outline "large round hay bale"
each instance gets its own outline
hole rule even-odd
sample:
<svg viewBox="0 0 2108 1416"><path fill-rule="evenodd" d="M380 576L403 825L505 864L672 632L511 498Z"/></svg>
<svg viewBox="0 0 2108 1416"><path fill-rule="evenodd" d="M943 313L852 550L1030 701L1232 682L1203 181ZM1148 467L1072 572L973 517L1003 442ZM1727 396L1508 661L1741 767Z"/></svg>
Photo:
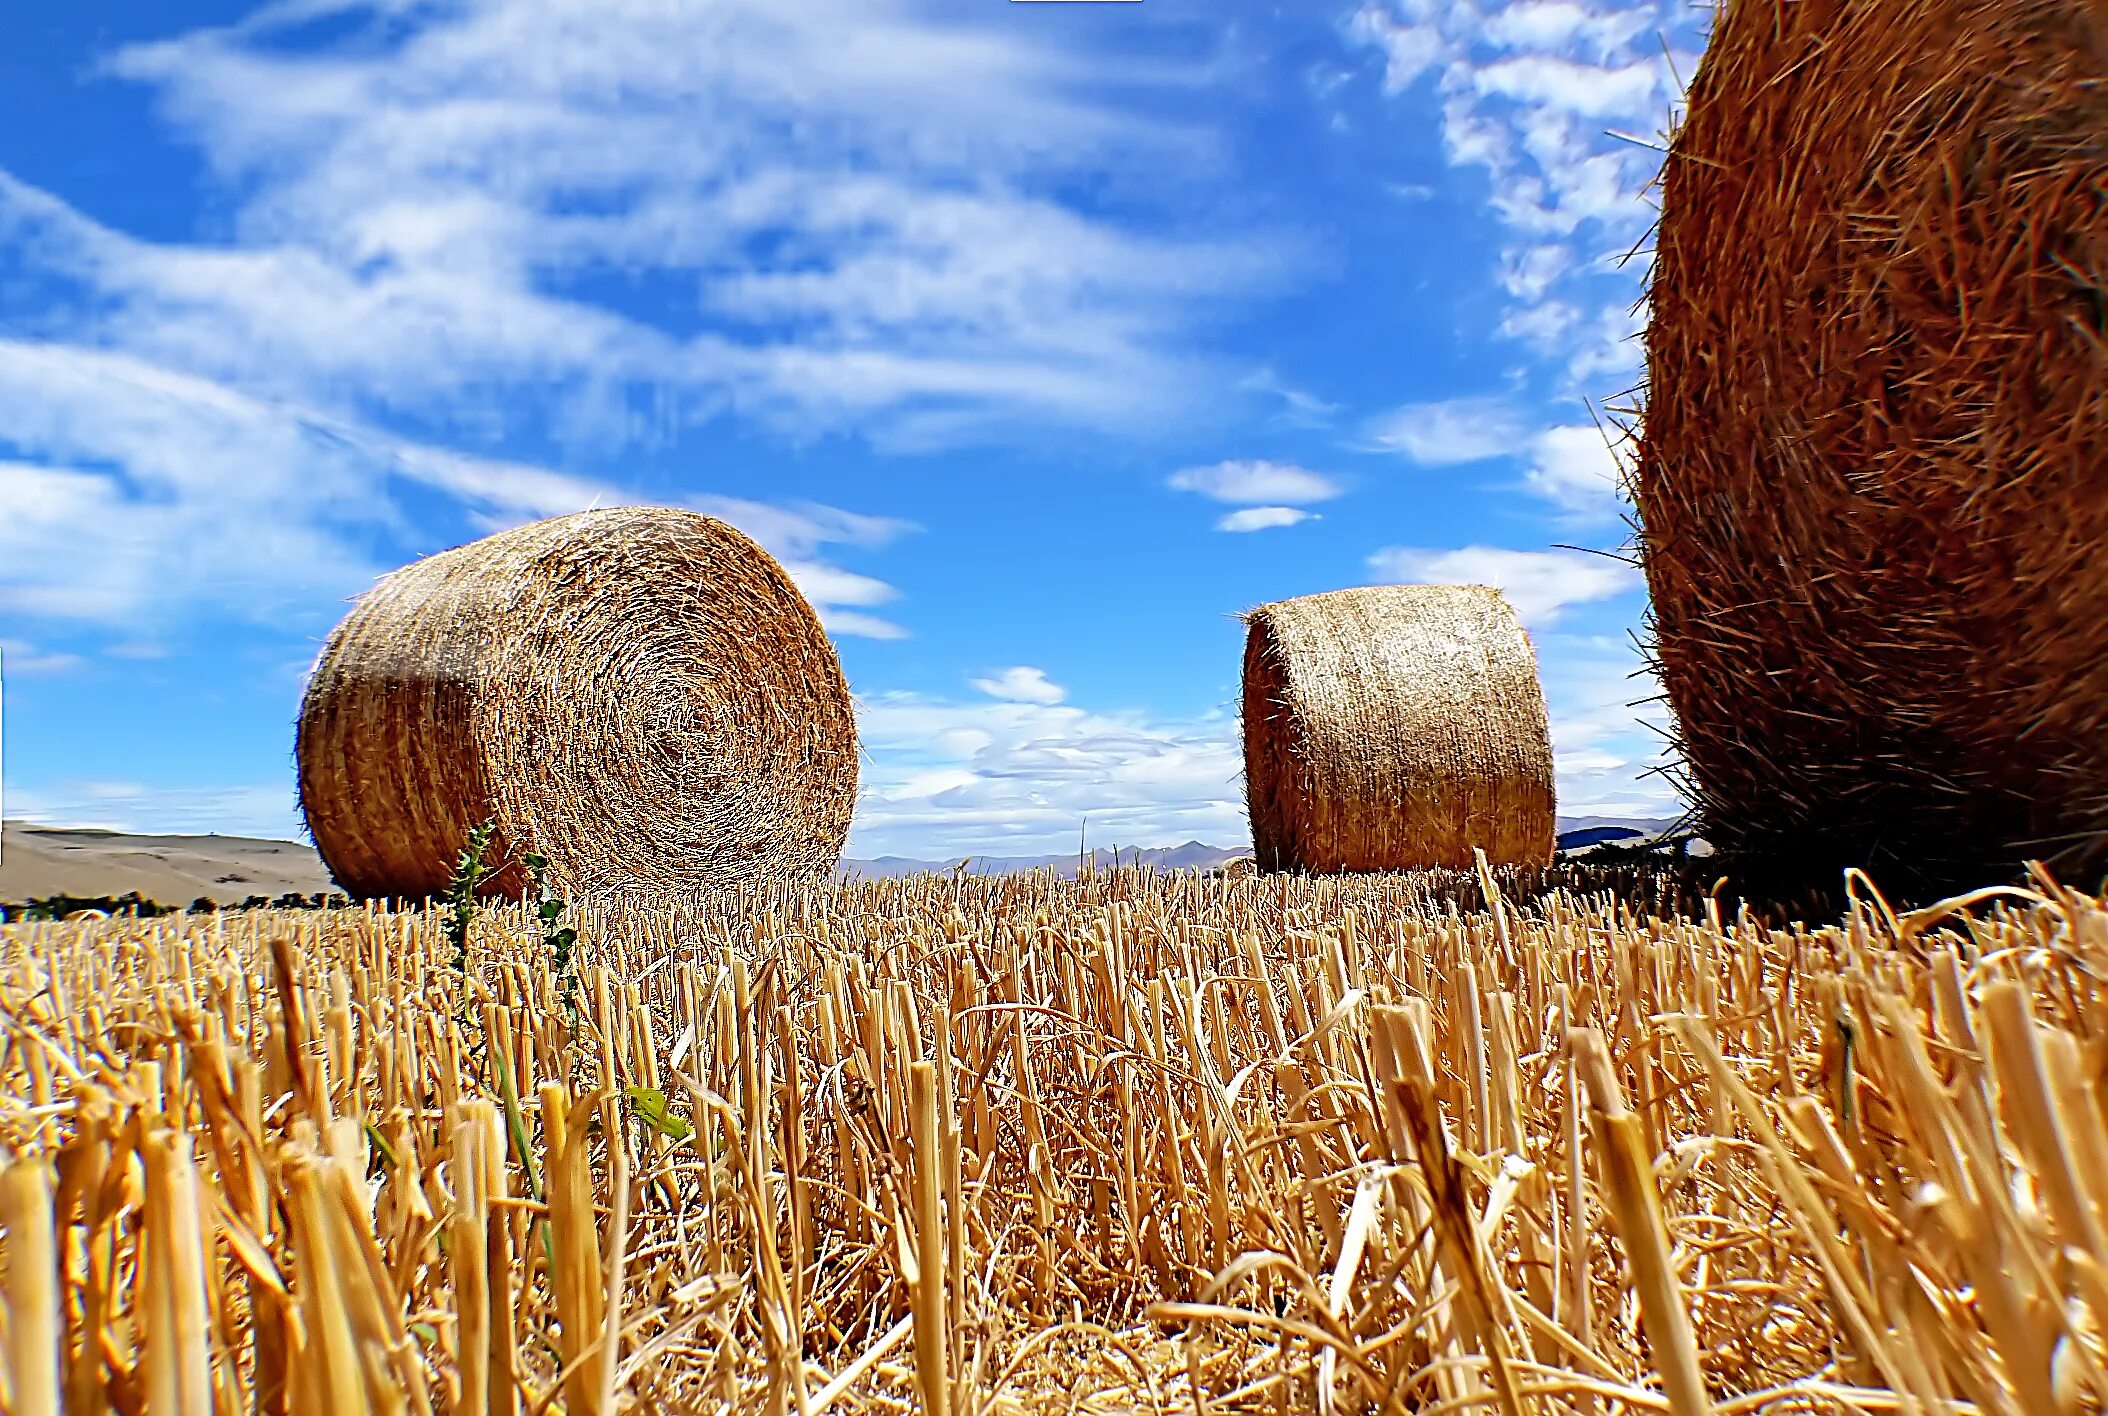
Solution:
<svg viewBox="0 0 2108 1416"><path fill-rule="evenodd" d="M301 802L313 839L338 883L356 894L420 898L442 892L470 828L494 817L492 893L515 893L525 884L524 853L547 856L552 882L575 894L654 892L828 872L840 856L856 793L857 755L852 706L836 654L812 609L772 557L729 525L688 511L629 506L527 524L413 563L379 581L328 639L308 684L296 738Z"/></svg>
<svg viewBox="0 0 2108 1416"><path fill-rule="evenodd" d="M1647 342L1648 390L1635 484L1659 659L1705 835L1720 847L1806 867L1867 863L1892 874L1959 878L2032 855L2098 868L2108 845L2108 192L2108 6L2091 0L1731 0L1721 12L1666 165Z"/></svg>
<svg viewBox="0 0 2108 1416"><path fill-rule="evenodd" d="M1325 592L1264 605L1248 614L1242 704L1247 797L1258 869L1326 872L1472 866L1476 846L1495 864L1546 864L1555 841L1554 773L1545 703L1533 653L1522 625L1499 591L1484 587L1394 585Z"/></svg>

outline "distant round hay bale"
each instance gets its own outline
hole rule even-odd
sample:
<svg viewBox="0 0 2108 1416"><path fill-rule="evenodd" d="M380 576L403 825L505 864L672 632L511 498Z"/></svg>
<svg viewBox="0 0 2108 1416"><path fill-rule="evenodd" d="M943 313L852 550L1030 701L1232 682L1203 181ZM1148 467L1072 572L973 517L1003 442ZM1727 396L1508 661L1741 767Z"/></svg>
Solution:
<svg viewBox="0 0 2108 1416"><path fill-rule="evenodd" d="M302 810L324 861L343 888L362 896L420 898L441 893L471 827L494 817L491 893L517 893L526 884L524 853L547 856L551 882L576 895L665 891L825 873L838 861L856 796L857 754L852 706L837 656L812 609L770 555L731 527L695 512L629 506L534 522L413 563L379 581L328 639L307 686L296 743Z"/></svg>
<svg viewBox="0 0 2108 1416"><path fill-rule="evenodd" d="M1495 864L1549 864L1555 844L1554 774L1545 703L1533 653L1521 624L1499 591L1479 586L1384 586L1325 592L1264 605L1248 614L1242 704L1248 806L1258 869L1330 872L1472 866L1476 846Z"/></svg>
<svg viewBox="0 0 2108 1416"><path fill-rule="evenodd" d="M2108 10L2095 0L1730 0L1720 14L1665 168L1647 344L1648 388L1635 482L1659 660L1705 836L1721 849L1826 870L1849 864L1952 881L2032 855L2084 870L2108 863L2108 183Z"/></svg>

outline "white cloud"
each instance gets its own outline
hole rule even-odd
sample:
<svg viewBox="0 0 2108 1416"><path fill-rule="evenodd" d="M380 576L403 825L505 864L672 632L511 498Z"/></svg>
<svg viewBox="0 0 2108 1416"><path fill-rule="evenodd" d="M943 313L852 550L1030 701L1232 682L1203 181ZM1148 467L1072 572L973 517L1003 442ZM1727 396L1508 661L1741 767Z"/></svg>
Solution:
<svg viewBox="0 0 2108 1416"><path fill-rule="evenodd" d="M1572 252L1562 244L1546 243L1514 247L1503 254L1502 286L1520 301L1535 302L1542 300L1546 292L1571 268Z"/></svg>
<svg viewBox="0 0 2108 1416"><path fill-rule="evenodd" d="M1567 390L1591 392L1597 380L1634 374L1642 360L1637 345L1619 336L1645 277L1645 256L1619 271L1615 261L1639 244L1655 215L1645 193L1658 168L1658 155L1615 134L1647 135L1667 129L1679 96L1675 72L1689 73L1704 36L1704 8L1628 0L1366 0L1347 27L1349 34L1382 56L1386 90L1399 94L1432 78L1444 153L1452 166L1480 169L1490 185L1487 205L1507 234L1499 278L1512 302L1496 327L1562 367Z"/></svg>
<svg viewBox="0 0 2108 1416"><path fill-rule="evenodd" d="M83 657L75 653L42 649L37 645L20 639L0 638L0 669L6 673L28 676L58 675L73 671L85 663ZM5 474L5 467L0 465L0 476Z"/></svg>
<svg viewBox="0 0 2108 1416"><path fill-rule="evenodd" d="M844 610L822 604L815 607L823 626L832 634L887 640L897 640L909 637L909 631L894 622L858 611Z"/></svg>
<svg viewBox="0 0 2108 1416"><path fill-rule="evenodd" d="M1554 751L1559 809L1563 815L1677 816L1683 809L1671 784L1658 770L1668 761L1666 729L1671 721L1658 684L1631 643L1607 638L1572 636L1556 632L1536 636L1535 646L1546 693Z"/></svg>
<svg viewBox="0 0 2108 1416"><path fill-rule="evenodd" d="M1571 303L1557 299L1543 299L1539 303L1513 308L1505 315L1499 328L1501 334L1546 348L1559 347L1583 320L1582 312Z"/></svg>
<svg viewBox="0 0 2108 1416"><path fill-rule="evenodd" d="M849 854L863 858L891 854L933 859L968 854L1039 854L1072 850L1086 822L1091 845L1170 845L1193 839L1233 847L1249 841L1237 724L1228 711L1184 719L1013 701L959 703L915 694L881 694L859 706L859 730L866 761ZM1658 693L1631 647L1615 639L1569 635L1555 630L1533 634L1550 713L1560 807L1563 814L1671 816L1679 810L1667 781L1647 772L1661 763L1665 712L1659 703L1632 704Z"/></svg>
<svg viewBox="0 0 2108 1416"><path fill-rule="evenodd" d="M123 627L160 626L203 611L270 624L305 624L392 567L372 550L379 540L430 550L404 498L418 489L442 491L483 532L529 519L636 500L616 484L524 464L471 457L409 441L296 404L260 398L122 354L0 338L0 438L28 460L0 461L0 610L25 617ZM891 586L816 558L827 545L877 546L910 528L904 522L805 503L778 505L702 495L694 507L741 527L785 563L826 619L835 607L867 608L893 598ZM871 616L835 616L837 632L897 636L901 630Z"/></svg>
<svg viewBox="0 0 2108 1416"><path fill-rule="evenodd" d="M1350 33L1382 49L1386 60L1385 89L1393 93L1407 88L1442 59L1445 47L1443 31L1424 16L1432 7L1423 3L1410 8L1420 16L1419 21L1394 19L1386 7L1369 3L1357 11L1350 23Z"/></svg>
<svg viewBox="0 0 2108 1416"><path fill-rule="evenodd" d="M1472 397L1404 405L1374 420L1367 431L1375 447L1400 454L1423 466L1447 466L1486 460L1513 453L1526 436L1525 425L1518 411L1503 398Z"/></svg>
<svg viewBox="0 0 2108 1416"><path fill-rule="evenodd" d="M1575 340L1569 372L1577 380L1598 382L1612 377L1635 378L1644 360L1640 339L1646 326L1647 313L1620 300L1603 305L1582 328L1580 338Z"/></svg>
<svg viewBox="0 0 2108 1416"><path fill-rule="evenodd" d="M1374 421L1369 429L1372 446L1401 454L1420 466L1439 467L1511 457L1525 459L1522 488L1556 505L1564 514L1585 520L1614 515L1622 492L1621 465L1604 430L1592 425L1559 425L1532 433L1515 405L1497 398L1468 398L1400 407Z"/></svg>
<svg viewBox="0 0 2108 1416"><path fill-rule="evenodd" d="M1042 669L1030 666L1015 666L999 671L991 676L972 679L973 687L996 699L1049 706L1061 703L1066 696L1065 689L1050 680Z"/></svg>
<svg viewBox="0 0 2108 1416"><path fill-rule="evenodd" d="M1086 823L1091 845L1170 845L1193 839L1223 846L1248 841L1236 724L1226 712L1183 720L1090 711L1065 704L1012 701L957 702L894 692L861 703L858 713L865 763L850 855L896 854L932 858L981 853L1040 854L1072 849ZM1554 633L1535 636L1554 739L1560 808L1563 814L1673 815L1677 807L1666 782L1643 774L1661 761L1661 705L1628 706L1657 692L1628 644ZM153 832L205 832L299 839L302 831L290 786L176 787L82 780L29 784L9 780L4 796L8 816L51 824Z"/></svg>
<svg viewBox="0 0 2108 1416"><path fill-rule="evenodd" d="M346 594L377 572L362 548L388 516L366 493L380 475L357 468L361 453L266 405L117 356L0 340L0 437L30 458L0 464L0 609L27 617L126 625L214 607L268 623L282 618L290 591ZM226 554L230 536L240 538L240 555Z"/></svg>
<svg viewBox="0 0 2108 1416"><path fill-rule="evenodd" d="M316 55L282 43L298 7L117 52L103 73L148 86L180 134L194 141L232 201L227 244L154 244L113 231L0 173L0 227L30 274L70 291L79 335L212 379L356 412L516 424L545 408L550 431L596 444L665 438L696 419L737 410L806 434L844 427L907 442L994 436L1033 421L1130 429L1204 407L1203 390L1224 376L1188 339L1188 326L1222 296L1275 286L1296 256L1284 239L1181 231L1175 211L1112 218L1067 198L1076 174L1098 180L1169 162L1203 179L1220 160L1211 136L1148 118L1135 95L1204 78L1193 66L1128 64L994 24L924 16L910 0L712 0L491 0L444 6L364 3L333 7L364 38ZM671 298L640 304L607 298L609 278L663 284Z"/></svg>
<svg viewBox="0 0 2108 1416"><path fill-rule="evenodd" d="M1172 474L1166 481L1173 489L1194 492L1214 500L1232 504L1301 504L1332 499L1344 490L1335 480L1296 465L1260 460L1242 460L1185 469Z"/></svg>
<svg viewBox="0 0 2108 1416"><path fill-rule="evenodd" d="M1547 51L1576 48L1598 56L1619 52L1627 43L1651 27L1653 17L1644 7L1630 6L1599 13L1571 0L1528 0L1503 7L1487 17L1486 38L1507 49Z"/></svg>
<svg viewBox="0 0 2108 1416"><path fill-rule="evenodd" d="M1222 714L1187 721L1095 712L1072 706L1017 702L956 703L912 694L882 694L860 706L858 726L867 761L849 853L858 857L898 853L926 858L979 853L1034 854L1073 849L1086 822L1091 845L1170 845L1193 839L1229 845L1249 839L1241 787L1241 757L1234 722Z"/></svg>
<svg viewBox="0 0 2108 1416"><path fill-rule="evenodd" d="M0 299L0 610L108 623L212 609L283 623L364 585L402 551L424 550L434 491L479 531L637 494L599 477L464 454L520 434L590 467L633 445L663 446L696 422L732 414L799 437L853 429L892 449L1022 436L1037 423L1134 430L1202 410L1233 376L1189 337L1225 296L1276 285L1296 254L1282 241L1182 227L1176 210L1074 201L1075 177L1114 183L1168 161L1202 181L1220 164L1213 137L1146 117L1149 92L1206 78L1190 65L1110 60L990 24L927 16L910 0L721 0L686 6L655 0L303 0L110 55L96 78L140 84L212 174L219 238L142 240L0 171L0 242L12 258ZM878 546L899 524L838 510L694 496L691 504L738 524L791 565L835 633L898 637L877 581L827 564L818 546ZM326 13L346 42L319 52L286 42L291 31ZM1296 416L1319 415L1315 399L1280 391ZM218 553L238 527L244 555Z"/></svg>
<svg viewBox="0 0 2108 1416"><path fill-rule="evenodd" d="M890 640L909 638L908 630L898 624L855 607L883 604L897 597L897 591L886 582L819 562L787 559L780 562L804 596L814 605L824 626L833 634Z"/></svg>
<svg viewBox="0 0 2108 1416"><path fill-rule="evenodd" d="M1316 519L1315 514L1299 508L1280 506L1262 506L1245 508L1229 513L1216 522L1215 529L1222 532L1247 533L1295 525L1306 520Z"/></svg>
<svg viewBox="0 0 2108 1416"><path fill-rule="evenodd" d="M800 561L784 561L783 567L807 598L817 603L845 606L869 606L887 602L898 594L893 587L880 580L819 563Z"/></svg>
<svg viewBox="0 0 2108 1416"><path fill-rule="evenodd" d="M1606 600L1642 587L1642 577L1636 568L1610 557L1569 550L1523 551L1474 544L1458 549L1384 548L1369 556L1368 566L1386 582L1420 584L1480 584L1500 589L1525 624L1533 629L1550 626L1574 606Z"/></svg>
<svg viewBox="0 0 2108 1416"><path fill-rule="evenodd" d="M1537 436L1525 480L1529 490L1552 501L1568 511L1586 517L1602 516L1614 512L1622 491L1622 466L1604 429L1591 425L1571 425L1552 428Z"/></svg>
<svg viewBox="0 0 2108 1416"><path fill-rule="evenodd" d="M1488 63L1476 68L1471 80L1479 92L1589 118L1649 117L1666 101L1666 77L1658 64L1631 63L1612 67L1541 55L1528 55Z"/></svg>

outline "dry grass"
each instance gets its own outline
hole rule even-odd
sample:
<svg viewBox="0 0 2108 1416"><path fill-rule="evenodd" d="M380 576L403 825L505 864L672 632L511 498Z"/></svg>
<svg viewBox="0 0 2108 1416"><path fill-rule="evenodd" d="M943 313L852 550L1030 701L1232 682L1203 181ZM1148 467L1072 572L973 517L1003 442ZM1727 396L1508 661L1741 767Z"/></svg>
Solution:
<svg viewBox="0 0 2108 1416"><path fill-rule="evenodd" d="M689 511L625 506L533 522L421 560L388 575L366 594L324 645L303 700L296 749L301 803L312 837L335 879L354 895L420 900L446 892L449 865L473 826L496 819L491 888L516 896L526 883L525 854L546 856L550 881L570 893L675 891L748 880L827 874L841 855L857 788L854 711L832 642L794 584L767 552L729 525Z"/></svg>
<svg viewBox="0 0 2108 1416"><path fill-rule="evenodd" d="M1802 862L1831 879L1845 863L1958 886L2046 858L2068 878L2098 881L2108 865L2108 666L2099 627L2108 614L2108 255L2108 7L2099 0L1729 0L1722 5L1666 163L1647 337L1647 392L1635 488L1660 661L1707 837L1732 854Z"/></svg>
<svg viewBox="0 0 2108 1416"><path fill-rule="evenodd" d="M1531 645L1519 619L1498 590L1481 586L1390 585L1325 592L1267 604L1249 612L1243 674L1242 720L1248 801L1257 864L1261 870L1362 871L1471 867L1477 849L1498 865L1548 865L1555 843L1554 772L1545 702Z"/></svg>
<svg viewBox="0 0 2108 1416"><path fill-rule="evenodd" d="M20 925L0 931L0 1270L9 1411L586 1413L753 1408L779 1412L1284 1411L2062 1412L2101 1409L2108 1390L2107 907L2047 883L1896 918L1869 891L1836 928L1771 930L1747 918L1637 919L1602 899L1555 895L1461 914L1433 896L1439 877L1209 879L1116 872L1071 884L1040 877L889 882L718 895L680 915L589 915L575 1023L524 916L479 920L465 989L435 915L374 911Z"/></svg>

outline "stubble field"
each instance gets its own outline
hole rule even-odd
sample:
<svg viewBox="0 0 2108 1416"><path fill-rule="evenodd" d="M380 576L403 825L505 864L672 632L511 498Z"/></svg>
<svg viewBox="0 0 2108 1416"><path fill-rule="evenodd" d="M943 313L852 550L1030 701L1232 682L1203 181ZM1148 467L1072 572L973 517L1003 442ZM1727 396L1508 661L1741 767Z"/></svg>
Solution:
<svg viewBox="0 0 2108 1416"><path fill-rule="evenodd" d="M1489 1411L2085 1411L2108 1398L2108 1117L2103 1107L2108 906L2046 880L1898 917L1866 886L1845 918L1816 929L1711 911L1652 918L1613 898L1464 876L1228 879L1118 871L1085 877L932 878L714 895L648 913L577 913L580 941L560 970L539 918L518 907L482 911L459 950L441 913L353 910L15 924L0 931L0 1258L10 1411L527 1412Z"/></svg>

